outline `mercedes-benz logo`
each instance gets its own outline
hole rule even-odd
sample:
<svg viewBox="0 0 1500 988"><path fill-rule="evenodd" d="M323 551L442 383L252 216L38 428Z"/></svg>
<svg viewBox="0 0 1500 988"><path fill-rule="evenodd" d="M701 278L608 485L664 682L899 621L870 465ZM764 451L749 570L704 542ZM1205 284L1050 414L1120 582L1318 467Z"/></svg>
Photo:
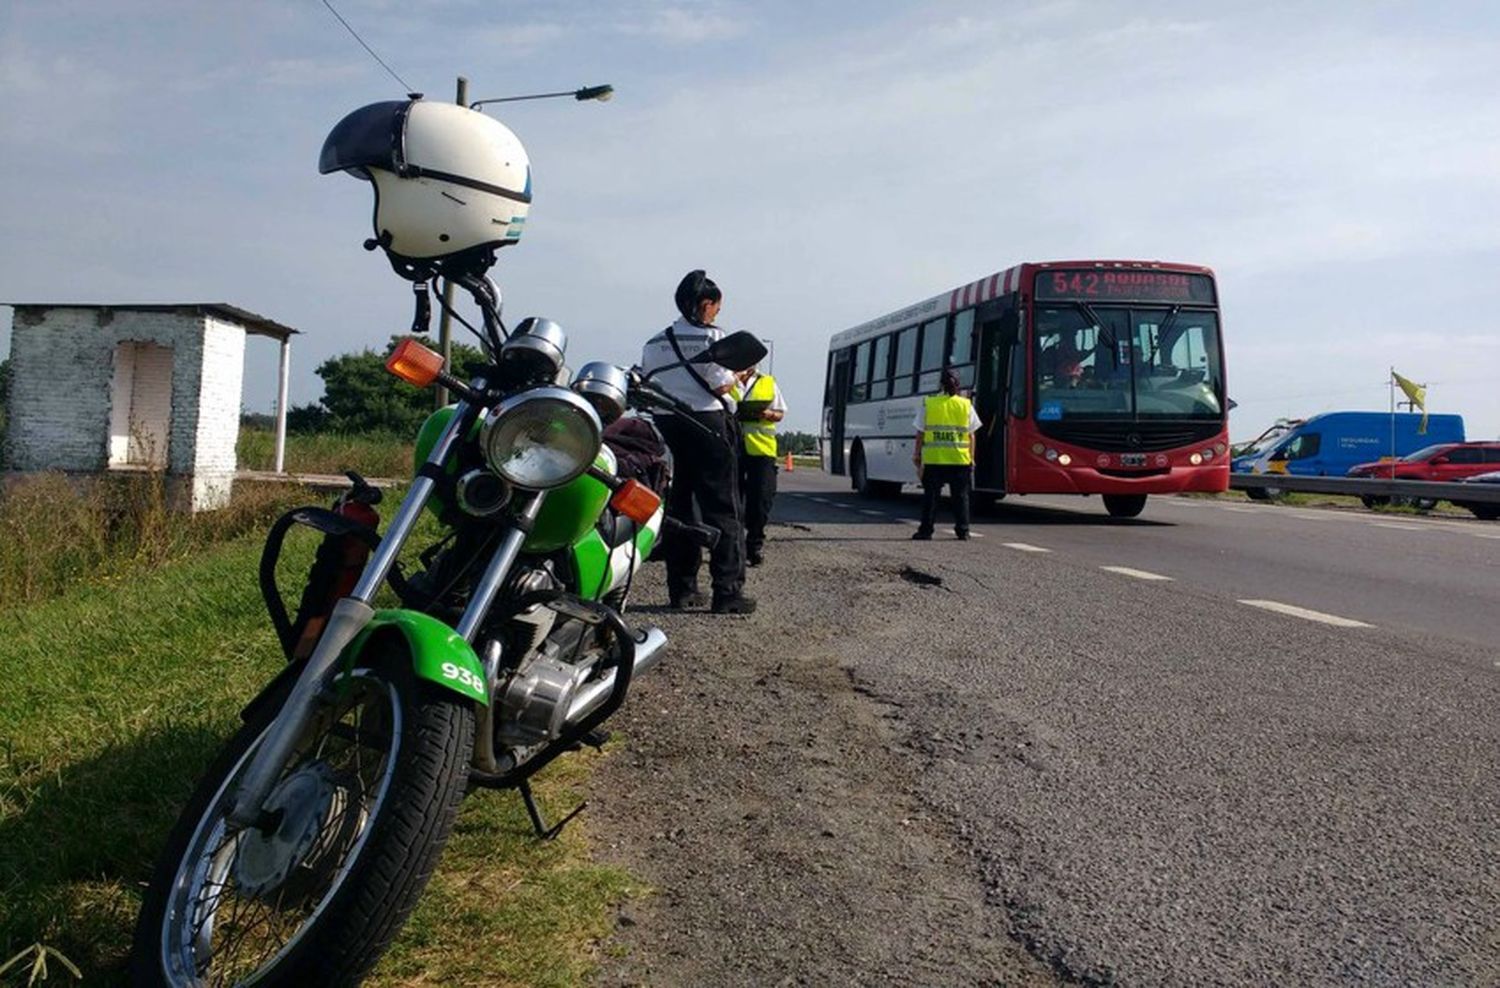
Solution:
<svg viewBox="0 0 1500 988"><path fill-rule="evenodd" d="M1127 444L1132 448L1139 448L1143 442L1140 435L1132 432L1128 434L1126 438Z"/></svg>

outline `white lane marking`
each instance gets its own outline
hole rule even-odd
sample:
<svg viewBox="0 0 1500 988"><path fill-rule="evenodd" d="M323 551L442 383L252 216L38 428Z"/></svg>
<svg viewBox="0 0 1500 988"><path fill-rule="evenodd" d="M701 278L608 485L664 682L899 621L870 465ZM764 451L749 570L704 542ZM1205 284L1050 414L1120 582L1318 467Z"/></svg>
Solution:
<svg viewBox="0 0 1500 988"><path fill-rule="evenodd" d="M1025 543L1013 542L1006 542L1001 545L1018 551L1034 553L1049 553L1053 550L1046 548Z"/></svg>
<svg viewBox="0 0 1500 988"><path fill-rule="evenodd" d="M1289 516L1296 519L1304 520L1321 521L1330 520L1330 516L1326 514L1301 512L1290 512Z"/></svg>
<svg viewBox="0 0 1500 988"><path fill-rule="evenodd" d="M1244 599L1237 602L1250 606L1308 620L1340 627L1359 628L1374 627L1368 623L1269 600Z"/></svg>
<svg viewBox="0 0 1500 988"><path fill-rule="evenodd" d="M970 538L977 539L982 539L987 537L981 533L971 531L969 534Z"/></svg>
<svg viewBox="0 0 1500 988"><path fill-rule="evenodd" d="M1383 528L1407 531L1420 531L1424 530L1424 526L1417 524L1390 522L1380 522L1371 522L1372 527L1379 527Z"/></svg>
<svg viewBox="0 0 1500 988"><path fill-rule="evenodd" d="M906 518L898 518L896 520L909 525L919 525L919 521L914 519Z"/></svg>
<svg viewBox="0 0 1500 988"><path fill-rule="evenodd" d="M1127 567L1115 566L1104 566L1100 568L1106 571L1138 579L1152 581L1172 581L1171 577Z"/></svg>
<svg viewBox="0 0 1500 988"><path fill-rule="evenodd" d="M1238 513L1254 513L1263 509L1245 506L1219 505L1220 510Z"/></svg>
<svg viewBox="0 0 1500 988"><path fill-rule="evenodd" d="M869 516L882 517L886 517L885 513L877 510L869 509L859 509L859 513Z"/></svg>

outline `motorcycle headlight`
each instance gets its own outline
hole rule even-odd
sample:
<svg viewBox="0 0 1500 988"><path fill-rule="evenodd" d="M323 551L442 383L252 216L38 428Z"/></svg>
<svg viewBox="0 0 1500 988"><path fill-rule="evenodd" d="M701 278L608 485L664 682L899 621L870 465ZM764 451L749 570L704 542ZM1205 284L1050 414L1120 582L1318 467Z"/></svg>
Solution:
<svg viewBox="0 0 1500 988"><path fill-rule="evenodd" d="M530 490L547 490L567 484L585 472L597 456L601 445L602 428L599 417L590 404L573 392L557 387L544 387L531 390L506 400L489 412L481 431L480 441L488 464L499 475L517 487Z"/></svg>

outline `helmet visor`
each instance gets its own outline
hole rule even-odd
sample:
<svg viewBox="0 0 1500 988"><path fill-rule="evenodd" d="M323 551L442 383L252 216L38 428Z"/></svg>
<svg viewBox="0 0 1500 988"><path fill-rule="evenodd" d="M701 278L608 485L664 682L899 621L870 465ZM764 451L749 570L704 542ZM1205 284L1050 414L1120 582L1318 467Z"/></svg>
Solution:
<svg viewBox="0 0 1500 988"><path fill-rule="evenodd" d="M361 177L368 177L362 170L371 165L400 173L405 164L404 141L405 120L412 101L402 100L371 104L350 113L335 126L324 141L319 160L319 172L325 174L340 170L352 170Z"/></svg>

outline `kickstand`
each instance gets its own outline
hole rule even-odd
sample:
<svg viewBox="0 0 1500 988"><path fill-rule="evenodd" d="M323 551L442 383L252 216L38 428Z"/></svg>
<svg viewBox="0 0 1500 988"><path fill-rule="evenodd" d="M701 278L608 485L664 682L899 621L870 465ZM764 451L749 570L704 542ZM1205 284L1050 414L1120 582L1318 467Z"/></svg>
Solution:
<svg viewBox="0 0 1500 988"><path fill-rule="evenodd" d="M587 802L583 802L550 828L546 827L536 803L528 781L522 781L518 787L535 832L539 840L551 840L556 838L568 823L586 808Z"/></svg>

